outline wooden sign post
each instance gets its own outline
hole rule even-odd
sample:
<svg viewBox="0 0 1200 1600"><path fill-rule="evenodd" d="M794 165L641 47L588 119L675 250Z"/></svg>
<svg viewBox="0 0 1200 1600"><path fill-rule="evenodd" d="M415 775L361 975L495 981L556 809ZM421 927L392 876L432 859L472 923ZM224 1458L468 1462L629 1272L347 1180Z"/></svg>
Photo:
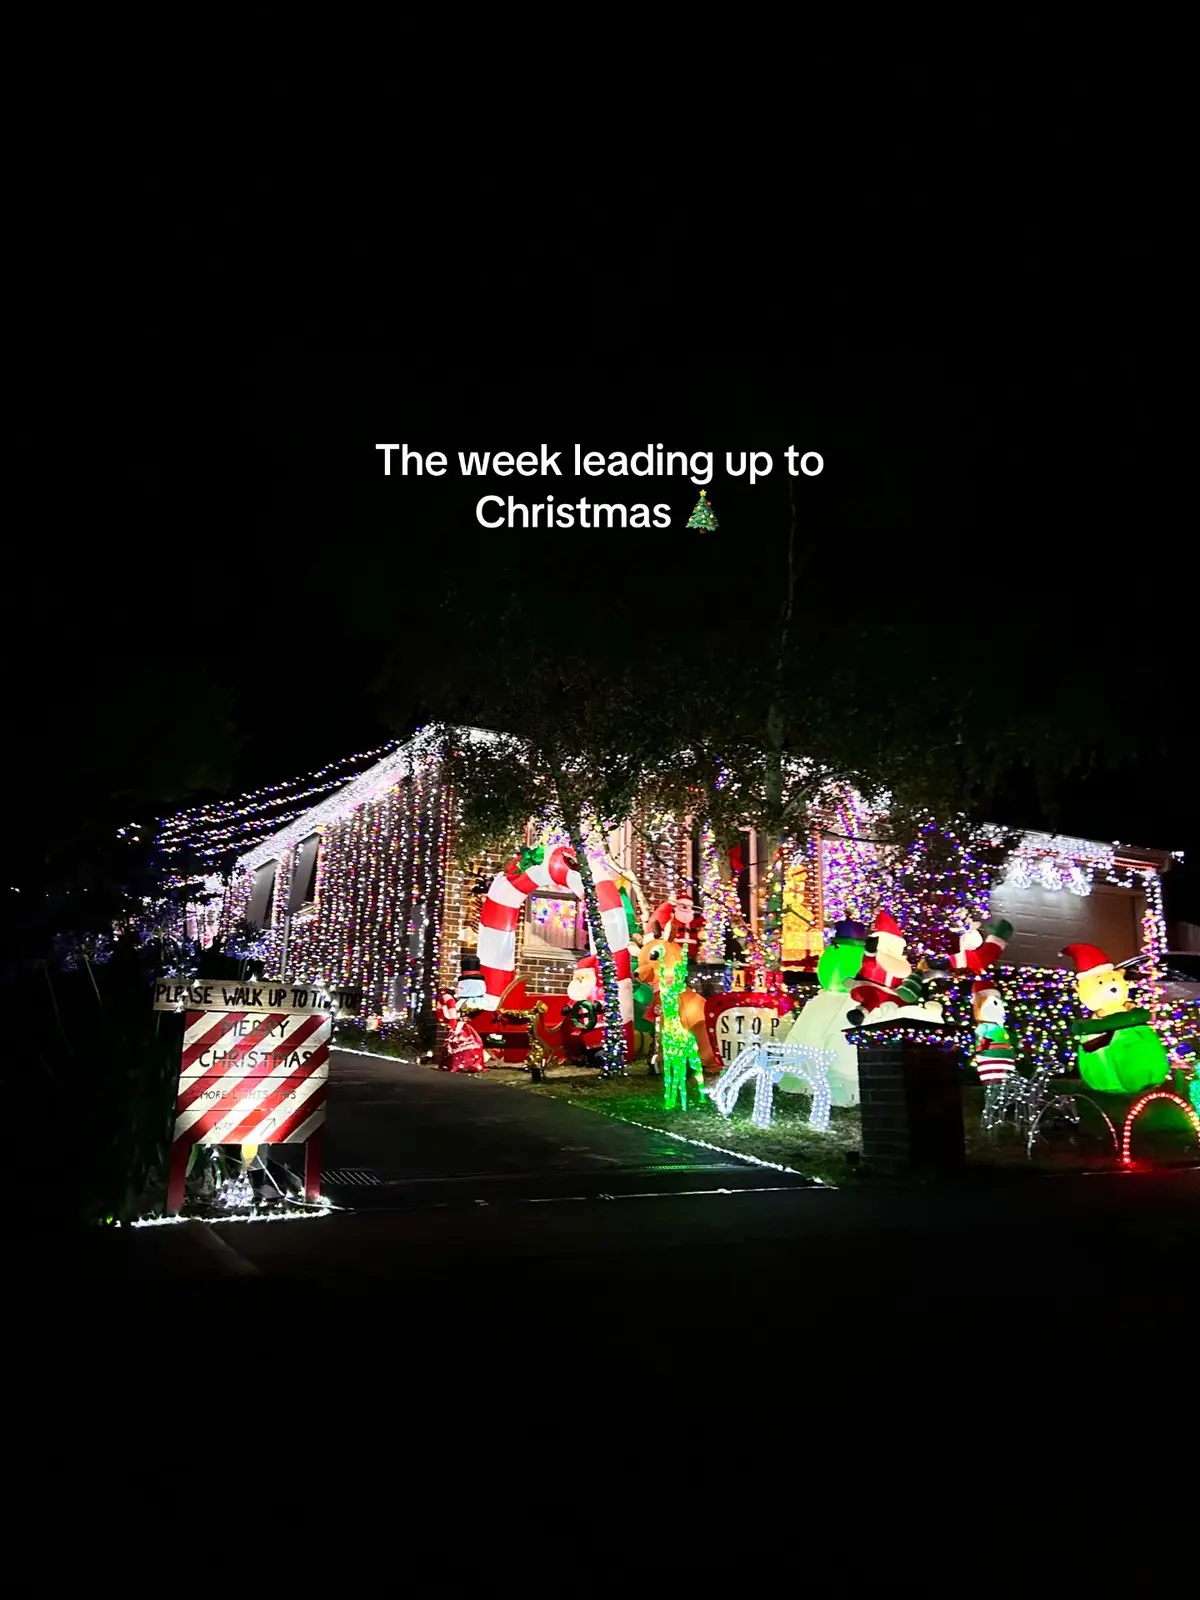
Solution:
<svg viewBox="0 0 1200 1600"><path fill-rule="evenodd" d="M249 1160L259 1144L305 1144L305 1196L319 1198L329 1052L334 1015L359 1009L361 993L276 983L162 979L155 983L154 1010L184 1012L186 1018L167 1186L166 1212L176 1215L182 1207L189 1156L194 1145L241 1145Z"/></svg>

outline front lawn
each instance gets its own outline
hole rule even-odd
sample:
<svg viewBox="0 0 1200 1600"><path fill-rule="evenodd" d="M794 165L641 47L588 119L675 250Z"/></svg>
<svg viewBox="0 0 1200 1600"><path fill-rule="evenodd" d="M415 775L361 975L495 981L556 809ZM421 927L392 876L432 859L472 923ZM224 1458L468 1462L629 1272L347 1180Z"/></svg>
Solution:
<svg viewBox="0 0 1200 1600"><path fill-rule="evenodd" d="M1049 1129L1049 1139L1035 1142L1032 1162L1027 1154L1027 1138L1007 1127L987 1136L980 1125L985 1090L975 1085L964 1086L963 1099L968 1161L996 1167L1030 1166L1049 1171L1118 1169L1125 1124L1131 1108L1142 1098L1141 1094L1118 1095L1093 1092L1077 1080L1062 1080L1056 1085L1056 1092L1074 1098L1080 1120L1074 1125L1062 1120ZM1147 1104L1133 1123L1130 1152L1135 1170L1200 1163L1200 1141L1187 1113L1173 1101L1155 1100ZM1164 1090L1179 1092L1169 1083L1163 1085Z"/></svg>
<svg viewBox="0 0 1200 1600"><path fill-rule="evenodd" d="M561 1099L588 1109L784 1167L841 1187L856 1177L847 1157L847 1151L857 1152L862 1145L858 1110L834 1108L829 1133L819 1133L808 1125L810 1102L807 1096L776 1093L774 1121L769 1129L759 1129L750 1122L754 1091L747 1087L730 1119L722 1116L708 1099L698 1102L691 1087L687 1111L664 1109L662 1079L650 1077L644 1062L634 1062L626 1079L604 1081L593 1072L555 1071L547 1080L534 1085L526 1072L493 1070L487 1076L527 1087L531 1092Z"/></svg>
<svg viewBox="0 0 1200 1600"><path fill-rule="evenodd" d="M751 1123L753 1092L747 1085L731 1118L721 1116L709 1099L697 1104L690 1089L688 1111L664 1109L661 1079L650 1077L644 1062L637 1062L625 1079L606 1081L583 1069L557 1068L540 1084L518 1069L493 1069L488 1076L604 1114L781 1166L839 1186L863 1180L857 1162L846 1157L861 1150L861 1124L859 1110L834 1108L828 1133L816 1132L808 1123L810 1099L776 1091L772 1127L762 1130ZM1009 1130L986 1136L980 1127L984 1090L976 1085L964 1085L963 1110L968 1162L973 1168L1054 1172L1109 1170L1119 1166L1119 1157L1103 1118L1107 1116L1119 1143L1129 1108L1139 1096L1091 1095L1080 1085L1063 1082L1061 1092L1078 1096L1079 1125L1060 1124L1049 1139L1036 1141L1033 1160L1028 1159L1026 1139ZM1200 1161L1200 1144L1184 1112L1174 1104L1156 1101L1147 1106L1136 1121L1132 1144L1135 1165L1175 1165Z"/></svg>

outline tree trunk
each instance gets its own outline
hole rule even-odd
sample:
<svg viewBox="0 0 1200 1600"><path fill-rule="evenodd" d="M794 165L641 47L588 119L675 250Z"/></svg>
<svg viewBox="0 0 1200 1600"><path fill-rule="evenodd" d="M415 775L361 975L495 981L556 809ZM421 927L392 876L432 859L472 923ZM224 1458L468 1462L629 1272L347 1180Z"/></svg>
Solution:
<svg viewBox="0 0 1200 1600"><path fill-rule="evenodd" d="M772 697L766 716L765 814L768 850L766 865L768 876L767 908L764 923L764 935L761 941L765 969L776 972L781 966L782 927L782 869L780 854L785 842L784 793L784 705L787 653L795 600L796 566L795 542L797 518L794 485L789 481L789 500L790 514L787 553L787 578L782 609Z"/></svg>
<svg viewBox="0 0 1200 1600"><path fill-rule="evenodd" d="M573 807L564 811L584 890L585 906L599 964L604 998L605 1026L604 1053L606 1076L625 1076L627 1058L625 1028L621 1012L619 990L614 958L601 916L595 882L587 852L587 833L580 810Z"/></svg>
<svg viewBox="0 0 1200 1600"><path fill-rule="evenodd" d="M766 834L767 848L766 872L767 876L767 889L763 921L762 946L765 971L778 971L782 968L784 863L782 854L787 837L779 827L774 827Z"/></svg>

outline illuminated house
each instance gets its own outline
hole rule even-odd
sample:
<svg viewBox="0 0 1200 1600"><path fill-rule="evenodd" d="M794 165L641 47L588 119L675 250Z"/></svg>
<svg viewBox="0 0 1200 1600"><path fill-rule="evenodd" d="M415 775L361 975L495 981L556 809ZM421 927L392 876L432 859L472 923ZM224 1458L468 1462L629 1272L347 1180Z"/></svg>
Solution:
<svg viewBox="0 0 1200 1600"><path fill-rule="evenodd" d="M436 744L419 736L348 779L326 779L324 796L305 807L303 781L166 823L164 842L185 838L212 854L230 838L253 838L206 926L192 930L207 940L249 921L262 930L267 970L364 990L366 1011L383 1016L429 1016L437 989L454 986L475 945L480 903L495 872L523 845L548 841L534 822L505 852L468 864L457 859L454 836L455 797ZM808 836L792 841L781 871L784 906L782 952L784 970L808 965L823 946L823 929L846 917L867 921L885 904L910 936L910 955L933 955L977 916L1003 916L1016 928L1005 959L1061 994L1069 993L1068 963L1058 953L1070 942L1095 943L1115 962L1165 950L1161 879L1172 858L1166 853L1036 834L996 838L958 851L952 836L935 829L904 858L876 840L878 818L849 790L813 814ZM760 934L770 867L763 841L748 831L731 866L699 819L643 817L605 842L614 867L629 878L642 913L689 885L707 922L700 957L718 979L734 938L751 950ZM573 897L530 895L518 927L516 974L530 993L561 994L587 939L586 920ZM463 729L463 738L489 737Z"/></svg>

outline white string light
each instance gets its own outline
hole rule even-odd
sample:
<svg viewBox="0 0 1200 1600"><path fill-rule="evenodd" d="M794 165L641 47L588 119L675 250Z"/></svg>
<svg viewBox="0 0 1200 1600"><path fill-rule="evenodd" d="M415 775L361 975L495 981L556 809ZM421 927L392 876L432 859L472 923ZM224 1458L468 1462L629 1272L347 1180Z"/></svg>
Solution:
<svg viewBox="0 0 1200 1600"><path fill-rule="evenodd" d="M210 1226L223 1226L233 1223L272 1223L315 1220L343 1210L322 1197L306 1203L302 1208L292 1201L287 1209L279 1207L248 1212L234 1212L216 1217L193 1215L161 1215L133 1219L127 1226L139 1228L199 1223Z"/></svg>
<svg viewBox="0 0 1200 1600"><path fill-rule="evenodd" d="M753 1080L756 1087L751 1122L759 1128L768 1128L772 1122L774 1088L784 1075L801 1077L809 1084L813 1096L809 1125L818 1131L825 1132L829 1130L831 1094L828 1075L837 1060L834 1052L799 1043L756 1040L745 1047L721 1074L713 1091L714 1102L723 1116L731 1116L739 1094L746 1082Z"/></svg>
<svg viewBox="0 0 1200 1600"><path fill-rule="evenodd" d="M277 876L262 956L269 967L282 962L286 927L288 975L300 981L363 988L367 1014L418 1018L455 953L453 938L441 928L456 810L439 764L440 736L432 729L399 746L265 838L259 838L241 854L239 875L223 896L217 931L227 936L246 914L256 869L274 862ZM1097 880L1146 893L1139 986L1165 1043L1179 1030L1179 1009L1164 998L1161 968L1166 942L1160 873L1115 845L1029 832L1007 862L1009 883L1056 888L1083 897ZM854 792L827 790L814 814L823 829L819 842L820 873L812 874L823 922L874 916L897 865L892 847L876 842L887 834L881 801L868 802ZM1074 1009L1071 977L1062 971L1021 968L1005 977L1021 1004L1017 1022L1034 1065L1066 1067L1074 1057L1065 1031ZM701 853L709 937L719 931L736 902L732 886L721 883L712 829L703 828ZM656 893L681 879L684 837L674 819L658 816L647 819L664 856ZM314 897L293 915L287 910L300 847L313 833L319 836ZM522 956L520 972L532 992L560 992L565 978L562 962ZM913 894L919 896L931 875L909 863ZM183 816L221 822L221 808L199 808ZM242 798L241 809L266 803L275 790ZM315 775L330 782L360 757ZM492 738L475 730L455 730L456 741ZM973 833L972 840L1006 837L998 828ZM293 800L301 789L282 785L277 788Z"/></svg>

